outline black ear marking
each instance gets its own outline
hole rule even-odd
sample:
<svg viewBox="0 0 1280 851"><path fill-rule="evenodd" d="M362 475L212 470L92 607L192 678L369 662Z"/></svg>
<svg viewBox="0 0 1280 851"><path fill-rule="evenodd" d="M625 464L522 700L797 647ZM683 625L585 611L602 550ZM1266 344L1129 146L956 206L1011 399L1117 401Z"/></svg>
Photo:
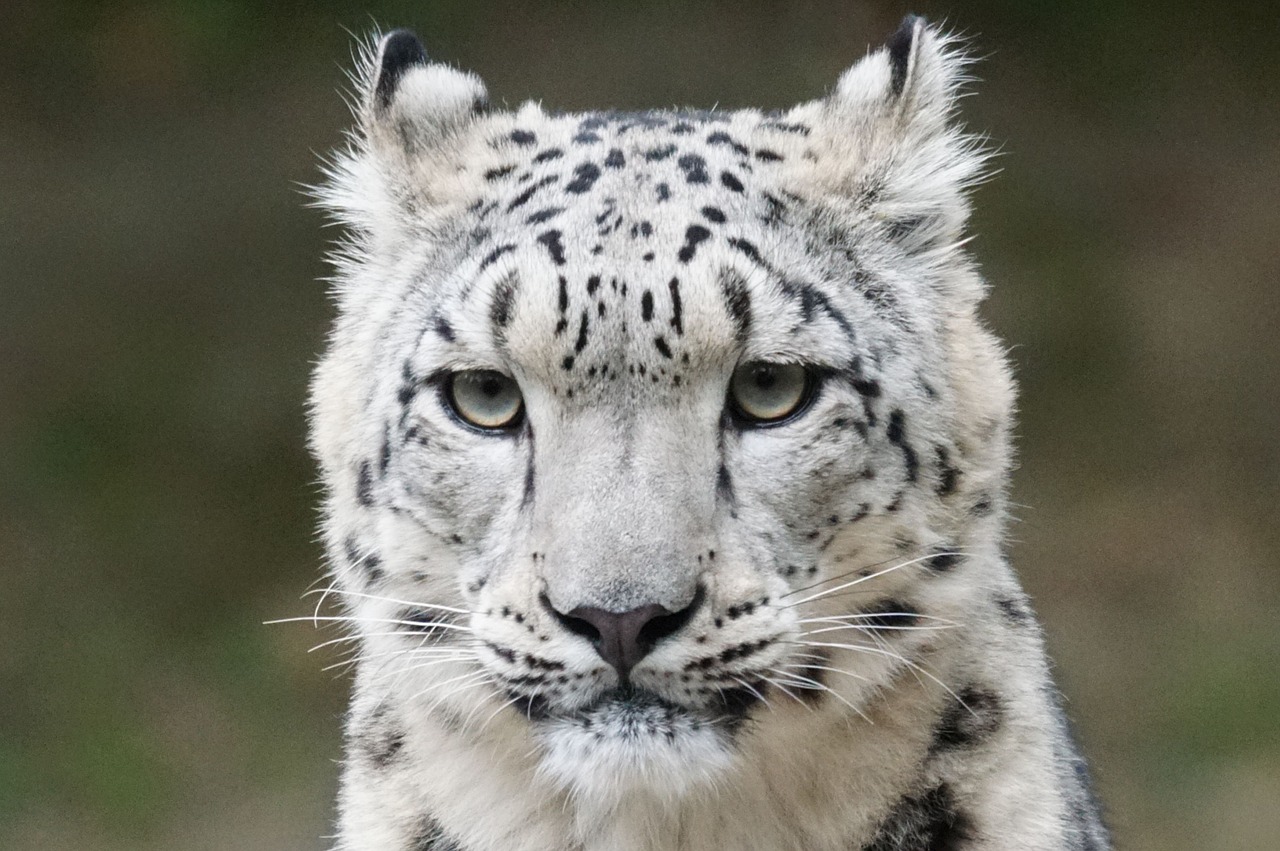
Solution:
<svg viewBox="0 0 1280 851"><path fill-rule="evenodd" d="M894 97L900 96L904 90L909 70L912 51L918 33L926 24L925 18L909 13L903 20L897 30L888 40L885 46L888 52L891 71L890 89Z"/></svg>
<svg viewBox="0 0 1280 851"><path fill-rule="evenodd" d="M420 41L412 31L405 29L399 29L391 32L383 39L375 88L375 97L378 107L384 109L389 107L400 80L409 69L414 66L427 64L427 55Z"/></svg>

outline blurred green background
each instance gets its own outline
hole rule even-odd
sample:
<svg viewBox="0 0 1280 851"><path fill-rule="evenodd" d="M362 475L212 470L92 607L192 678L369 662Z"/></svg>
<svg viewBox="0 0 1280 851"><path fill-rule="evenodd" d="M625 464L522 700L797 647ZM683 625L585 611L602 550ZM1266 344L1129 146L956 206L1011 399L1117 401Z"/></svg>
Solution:
<svg viewBox="0 0 1280 851"><path fill-rule="evenodd" d="M339 94L353 39L376 25L415 27L434 56L481 72L496 102L541 98L548 107L787 104L821 94L844 68L889 34L907 8L894 2L542 3L181 0L5 2L0 10L0 849L320 849L329 830L346 681L322 669L335 655L305 652L328 634L261 622L309 610L300 595L319 576L315 472L304 450L304 387L330 317L320 257L332 234L299 192L349 120ZM975 248L995 289L985 314L1012 346L1024 394L1012 554L1046 622L1059 671L1122 847L1133 851L1280 848L1280 440L1280 144L1280 16L1251 4L986 1L914 7L972 36L984 60L964 117L1002 149L1000 177L978 191Z"/></svg>

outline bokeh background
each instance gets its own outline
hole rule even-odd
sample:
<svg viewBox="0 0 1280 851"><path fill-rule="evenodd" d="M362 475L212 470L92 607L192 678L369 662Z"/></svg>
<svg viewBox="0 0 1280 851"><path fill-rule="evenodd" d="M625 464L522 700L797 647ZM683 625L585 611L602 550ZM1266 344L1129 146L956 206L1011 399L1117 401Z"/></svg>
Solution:
<svg viewBox="0 0 1280 851"><path fill-rule="evenodd" d="M497 102L542 98L548 107L700 105L781 107L820 94L909 10L896 2L535 2L222 0L5 0L0 9L0 849L322 849L329 829L346 680L323 669L336 655L306 650L331 635L262 621L309 611L301 595L319 575L315 473L305 451L304 388L330 318L320 257L332 234L300 193L349 120L339 94L355 33L401 24L417 28L434 56L481 72ZM1023 391L1012 553L1036 601L1122 849L1248 851L1280 847L1280 341L1280 15L1251 3L982 0L914 6L974 37L981 79L963 114L1002 149L999 178L978 190L974 246L994 287L985 315L1012 346Z"/></svg>

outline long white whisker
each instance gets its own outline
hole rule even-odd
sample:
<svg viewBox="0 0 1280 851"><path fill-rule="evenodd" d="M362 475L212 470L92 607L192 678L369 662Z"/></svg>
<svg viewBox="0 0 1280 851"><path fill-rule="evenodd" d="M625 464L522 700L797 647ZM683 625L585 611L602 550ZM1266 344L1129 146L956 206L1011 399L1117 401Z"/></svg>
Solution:
<svg viewBox="0 0 1280 851"><path fill-rule="evenodd" d="M872 626L861 624L844 624L819 629L809 630L799 633L802 637L837 631L857 630L862 633L873 635L881 631L937 631L955 628L951 626L902 626L880 625Z"/></svg>
<svg viewBox="0 0 1280 851"><path fill-rule="evenodd" d="M812 712L813 708L800 698L789 690L779 681L769 677L761 675L761 679L773 685L796 702Z"/></svg>
<svg viewBox="0 0 1280 851"><path fill-rule="evenodd" d="M460 614L476 614L469 610L438 604L414 601L341 589L333 589L333 593L352 597L392 603L411 607L432 609ZM304 597L313 594L322 593L318 591L311 591L303 595Z"/></svg>
<svg viewBox="0 0 1280 851"><path fill-rule="evenodd" d="M958 695L943 681L917 663L910 660L900 654L878 647L837 643L804 641L800 643L805 645L846 649L857 652L884 656L902 663L911 669L917 671L927 677L943 689L951 696L959 700Z"/></svg>
<svg viewBox="0 0 1280 851"><path fill-rule="evenodd" d="M874 724L866 714L834 689L809 677L798 674L788 674L783 675L797 678L801 678L813 684L811 688L828 693L847 706L869 724ZM847 674L858 679L865 679L849 672L822 666L808 665L804 668L813 669L820 668L824 670ZM783 671L795 666L789 666L783 666Z"/></svg>
<svg viewBox="0 0 1280 851"><path fill-rule="evenodd" d="M901 562L859 578L819 592L788 604L781 608L789 608L819 599L834 593L860 584L887 574L891 572L945 555L959 555L963 553L949 552L931 553L927 555Z"/></svg>

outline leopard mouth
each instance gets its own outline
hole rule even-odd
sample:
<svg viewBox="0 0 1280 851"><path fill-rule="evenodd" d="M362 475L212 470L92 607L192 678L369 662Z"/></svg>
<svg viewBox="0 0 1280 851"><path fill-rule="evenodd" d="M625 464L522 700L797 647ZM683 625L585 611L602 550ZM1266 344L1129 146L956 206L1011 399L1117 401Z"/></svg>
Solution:
<svg viewBox="0 0 1280 851"><path fill-rule="evenodd" d="M590 703L569 708L558 708L541 695L513 695L515 707L533 723L541 725L572 725L601 737L612 735L628 738L659 736L671 739L683 731L714 729L735 732L747 718L752 709L764 700L765 683L716 691L715 699L705 706L692 707L671 700L653 691L628 685L604 691Z"/></svg>

